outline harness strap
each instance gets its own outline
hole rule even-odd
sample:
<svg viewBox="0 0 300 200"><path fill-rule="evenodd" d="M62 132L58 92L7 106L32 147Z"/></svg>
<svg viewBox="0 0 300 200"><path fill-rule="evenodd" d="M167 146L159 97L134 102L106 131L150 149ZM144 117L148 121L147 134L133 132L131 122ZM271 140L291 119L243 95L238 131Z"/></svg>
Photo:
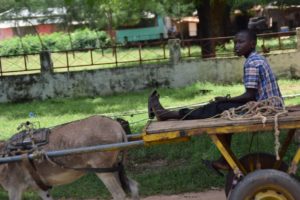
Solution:
<svg viewBox="0 0 300 200"><path fill-rule="evenodd" d="M33 162L30 161L28 157L28 154L23 154L22 157L22 161L24 164L29 173L35 182L39 187L41 189L44 191L47 191L53 187L46 184L42 181L41 177L38 172Z"/></svg>
<svg viewBox="0 0 300 200"><path fill-rule="evenodd" d="M97 173L106 173L115 172L120 170L120 165L116 165L118 166L114 166L110 168L69 168L74 170L83 171Z"/></svg>
<svg viewBox="0 0 300 200"><path fill-rule="evenodd" d="M96 173L109 173L119 171L122 169L122 163L117 163L119 164L112 166L114 167L104 168L77 168L66 166L60 163L49 158L46 159L50 162L50 163L58 166L62 168L63 169L67 169L79 171L82 171Z"/></svg>

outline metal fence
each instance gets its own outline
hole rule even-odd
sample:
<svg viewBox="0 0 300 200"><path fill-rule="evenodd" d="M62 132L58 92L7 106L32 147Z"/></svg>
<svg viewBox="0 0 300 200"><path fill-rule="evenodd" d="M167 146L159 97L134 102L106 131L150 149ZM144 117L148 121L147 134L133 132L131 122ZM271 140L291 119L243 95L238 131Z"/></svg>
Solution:
<svg viewBox="0 0 300 200"><path fill-rule="evenodd" d="M27 74L34 73L39 73L40 71L40 62L39 53L35 53L37 54L24 54L16 55L0 56L0 76L9 75Z"/></svg>
<svg viewBox="0 0 300 200"><path fill-rule="evenodd" d="M87 49L64 51L51 52L51 56L53 61L53 65L54 71L68 71L72 68L85 69L104 68L115 67L128 66L128 63L133 64L140 65L144 63L154 62L168 60L169 58L166 42L154 42L156 43L146 44L138 43L119 46L112 46L99 48Z"/></svg>
<svg viewBox="0 0 300 200"><path fill-rule="evenodd" d="M201 39L183 40L181 42L181 54L182 58L197 57L203 57L204 54L207 57L216 57L233 56L234 42L233 43L234 35L229 37L222 37ZM257 43L257 51L263 53L268 53L272 51L292 49L297 49L296 35L296 31L292 31L290 32L282 32L274 33L258 34L257 37L258 38Z"/></svg>
<svg viewBox="0 0 300 200"><path fill-rule="evenodd" d="M54 72L85 70L103 68L120 67L136 65L141 65L145 63L158 62L169 62L169 51L167 41L157 41L159 42L143 43L135 43L124 45L107 46L100 48L83 49L64 51L55 51L51 52L51 56L53 63L53 68ZM229 37L224 37L201 39L181 40L181 55L182 59L196 57L202 58L203 55L202 51L208 51L203 53L208 57L216 57L233 56L233 36ZM0 56L0 76L36 73L40 73L40 60L39 53L28 54ZM296 36L296 31L291 32L260 34L258 36L257 51L264 53L273 52L278 50L295 49L297 48Z"/></svg>

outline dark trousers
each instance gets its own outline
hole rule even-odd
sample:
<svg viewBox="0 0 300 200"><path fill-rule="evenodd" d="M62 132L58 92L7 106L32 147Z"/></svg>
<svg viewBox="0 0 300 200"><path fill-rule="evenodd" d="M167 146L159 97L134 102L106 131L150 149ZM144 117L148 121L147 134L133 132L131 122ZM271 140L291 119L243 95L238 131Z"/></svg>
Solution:
<svg viewBox="0 0 300 200"><path fill-rule="evenodd" d="M216 102L212 102L208 104L195 109L190 109L186 108L179 110L180 117L185 120L198 119L202 119L209 118L221 113L226 110L230 109L231 108L236 108L240 106L244 105L244 103L240 103L222 102L220 103Z"/></svg>

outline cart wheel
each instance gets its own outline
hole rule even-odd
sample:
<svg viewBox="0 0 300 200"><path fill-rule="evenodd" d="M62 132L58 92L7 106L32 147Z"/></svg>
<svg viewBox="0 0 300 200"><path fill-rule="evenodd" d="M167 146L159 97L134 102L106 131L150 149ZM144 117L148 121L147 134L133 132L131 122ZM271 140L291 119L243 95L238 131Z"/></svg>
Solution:
<svg viewBox="0 0 300 200"><path fill-rule="evenodd" d="M266 153L255 153L251 154L248 154L239 159L239 160L248 172L254 171L258 169L272 169L276 161L276 157L274 155ZM235 175L233 171L232 170L228 172L226 180L225 189L225 193L227 197L230 191L237 182L234 180L237 180ZM281 171L287 171L288 167L287 163L282 162L282 163L278 169Z"/></svg>
<svg viewBox="0 0 300 200"><path fill-rule="evenodd" d="M228 200L254 200L252 199L259 200L299 200L300 183L296 180L286 173L278 170L270 169L266 169L262 170L257 170L244 177L242 181L240 181L231 193Z"/></svg>

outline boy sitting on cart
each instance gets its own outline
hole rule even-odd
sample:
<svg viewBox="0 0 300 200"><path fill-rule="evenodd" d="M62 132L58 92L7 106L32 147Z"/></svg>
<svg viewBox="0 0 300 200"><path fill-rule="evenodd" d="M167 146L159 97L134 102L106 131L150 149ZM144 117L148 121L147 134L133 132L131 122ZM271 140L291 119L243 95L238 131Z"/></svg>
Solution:
<svg viewBox="0 0 300 200"><path fill-rule="evenodd" d="M209 118L221 113L226 110L239 107L250 101L258 101L267 99L273 97L278 97L282 99L281 93L274 74L268 62L265 57L257 53L256 50L257 36L252 30L242 30L235 35L234 42L234 50L236 55L245 57L246 59L243 68L243 83L245 87L245 92L239 96L231 97L215 97L215 101L195 109L188 109L186 108L174 111L165 109L160 103L158 93L155 91L150 95L148 104L149 114L150 118L156 117L160 121L172 119L183 120L200 119ZM217 170L227 170L230 168L225 159L222 157L217 160L211 161L204 160L204 163L211 168ZM231 143L231 134L226 135L221 135L229 147ZM282 107L281 102L277 102L276 106Z"/></svg>

